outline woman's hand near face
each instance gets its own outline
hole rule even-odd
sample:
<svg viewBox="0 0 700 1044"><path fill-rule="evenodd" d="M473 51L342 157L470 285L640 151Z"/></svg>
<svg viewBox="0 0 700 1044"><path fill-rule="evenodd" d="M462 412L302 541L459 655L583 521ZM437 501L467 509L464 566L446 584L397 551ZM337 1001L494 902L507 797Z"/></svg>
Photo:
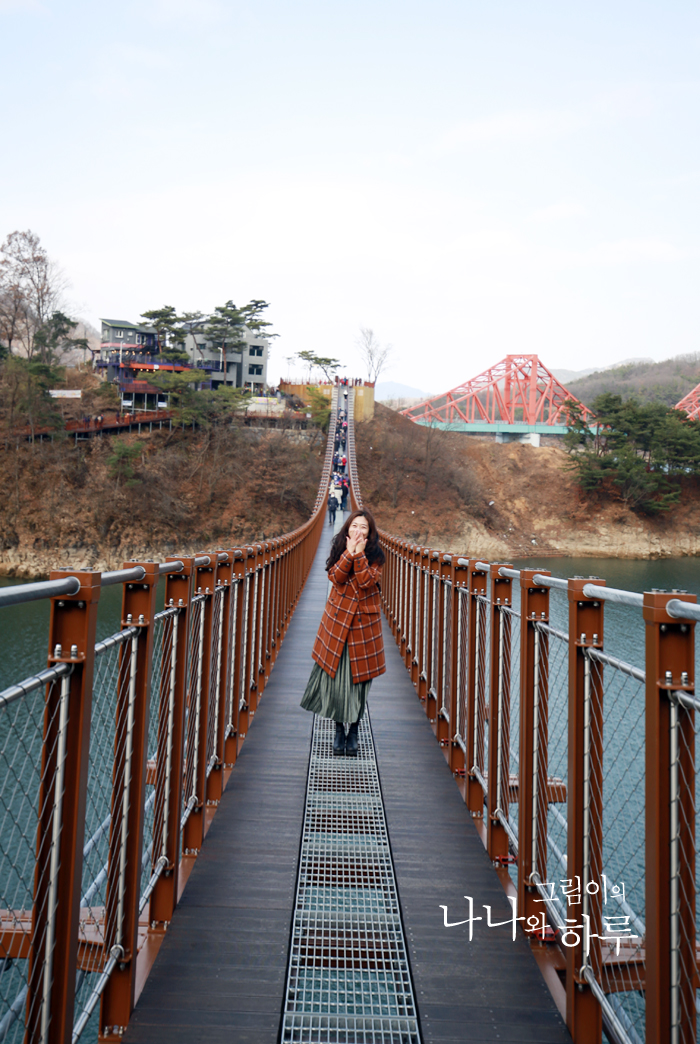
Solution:
<svg viewBox="0 0 700 1044"><path fill-rule="evenodd" d="M347 542L347 550L354 557L364 552L366 545L366 537L358 536L354 538L348 535Z"/></svg>
<svg viewBox="0 0 700 1044"><path fill-rule="evenodd" d="M354 557L364 552L366 545L369 532L369 527L366 520L363 516L359 516L353 522L349 528L346 545L347 551Z"/></svg>

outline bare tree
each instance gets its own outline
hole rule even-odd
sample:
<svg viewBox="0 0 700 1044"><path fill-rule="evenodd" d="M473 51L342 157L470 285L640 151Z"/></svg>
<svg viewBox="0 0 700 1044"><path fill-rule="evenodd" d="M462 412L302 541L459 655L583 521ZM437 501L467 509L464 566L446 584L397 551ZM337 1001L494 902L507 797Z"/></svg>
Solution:
<svg viewBox="0 0 700 1044"><path fill-rule="evenodd" d="M400 431L389 438L385 444L385 451L387 458L392 460L390 490L391 488L391 508L397 508L399 497L405 481L413 470L414 461L415 443L413 432Z"/></svg>
<svg viewBox="0 0 700 1044"><path fill-rule="evenodd" d="M359 337L356 342L362 359L367 366L368 380L372 383L376 383L380 374L385 367L393 351L392 344L381 345L375 336L374 331L370 328L361 327Z"/></svg>
<svg viewBox="0 0 700 1044"><path fill-rule="evenodd" d="M26 357L31 358L37 350L35 342L36 335L62 307L62 297L66 287L66 280L58 267L50 258L41 244L38 236L30 230L16 231L8 235L0 248L0 338L10 351L19 349Z"/></svg>
<svg viewBox="0 0 700 1044"><path fill-rule="evenodd" d="M439 477L439 471L438 466L445 448L446 431L438 426L435 421L431 421L425 428L424 455L423 459L424 495L428 495L431 482L435 477Z"/></svg>

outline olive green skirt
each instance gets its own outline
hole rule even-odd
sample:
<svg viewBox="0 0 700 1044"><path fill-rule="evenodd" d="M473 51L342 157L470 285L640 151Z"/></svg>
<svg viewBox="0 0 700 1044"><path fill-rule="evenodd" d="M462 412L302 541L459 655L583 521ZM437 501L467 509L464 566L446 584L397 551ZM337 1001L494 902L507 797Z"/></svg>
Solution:
<svg viewBox="0 0 700 1044"><path fill-rule="evenodd" d="M335 678L331 678L318 664L314 664L301 704L302 708L325 718L329 718L339 722L353 723L359 721L364 713L371 682L353 683L347 642L342 652Z"/></svg>

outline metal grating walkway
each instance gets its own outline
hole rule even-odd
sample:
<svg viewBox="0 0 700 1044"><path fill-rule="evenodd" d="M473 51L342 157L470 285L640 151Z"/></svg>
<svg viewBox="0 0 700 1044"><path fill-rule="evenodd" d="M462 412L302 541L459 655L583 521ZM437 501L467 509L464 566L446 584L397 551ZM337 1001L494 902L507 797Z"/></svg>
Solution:
<svg viewBox="0 0 700 1044"><path fill-rule="evenodd" d="M420 1044L419 1028L370 724L368 712L360 723L358 758L333 757L334 722L316 717L314 723L282 1029L282 1044Z"/></svg>

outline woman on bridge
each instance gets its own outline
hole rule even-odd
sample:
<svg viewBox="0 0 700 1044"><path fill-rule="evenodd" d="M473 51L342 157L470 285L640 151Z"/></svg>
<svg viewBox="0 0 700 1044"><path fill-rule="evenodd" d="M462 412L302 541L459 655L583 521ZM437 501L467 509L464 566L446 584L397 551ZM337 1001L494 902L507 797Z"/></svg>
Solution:
<svg viewBox="0 0 700 1044"><path fill-rule="evenodd" d="M358 725L363 715L372 679L386 672L382 633L379 578L385 557L380 545L376 525L370 512L364 509L352 512L332 542L326 567L332 586L312 652L315 663L301 703L302 708L336 721L333 755L357 756L358 747ZM350 722L347 737L343 725Z"/></svg>

